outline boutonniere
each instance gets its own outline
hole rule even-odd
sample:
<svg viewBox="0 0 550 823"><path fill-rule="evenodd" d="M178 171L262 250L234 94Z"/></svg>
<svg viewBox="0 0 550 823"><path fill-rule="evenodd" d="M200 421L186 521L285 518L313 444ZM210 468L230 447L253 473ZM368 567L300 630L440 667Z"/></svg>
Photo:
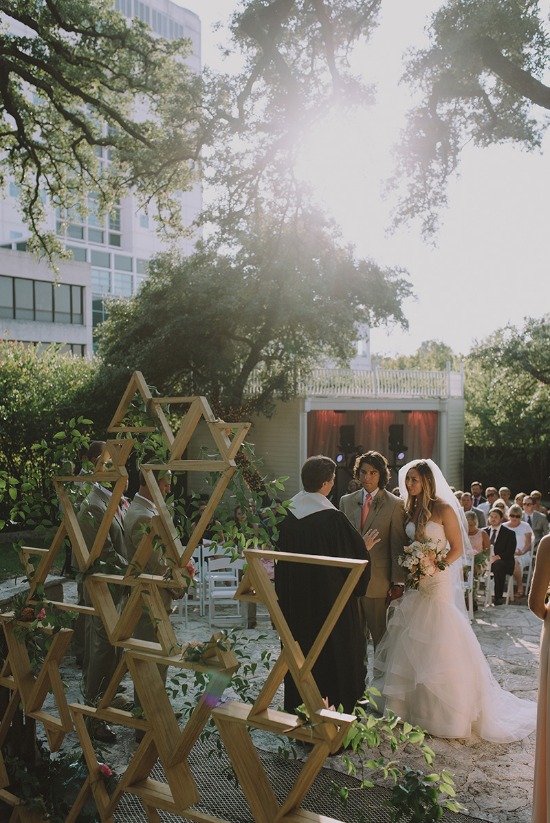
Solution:
<svg viewBox="0 0 550 823"><path fill-rule="evenodd" d="M381 496L377 494L375 498L374 497L373 507L375 511L379 508L382 502L382 500Z"/></svg>

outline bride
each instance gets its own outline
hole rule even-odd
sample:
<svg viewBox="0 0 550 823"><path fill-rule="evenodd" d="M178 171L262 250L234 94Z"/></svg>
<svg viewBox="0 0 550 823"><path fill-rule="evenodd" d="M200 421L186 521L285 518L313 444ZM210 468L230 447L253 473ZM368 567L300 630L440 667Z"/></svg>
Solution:
<svg viewBox="0 0 550 823"><path fill-rule="evenodd" d="M443 570L436 569L434 575L422 577L417 588L408 588L403 597L389 605L387 630L375 652L373 686L381 692L385 706L407 722L420 726L434 736L445 738L469 738L473 733L488 741L502 743L523 739L534 730L536 723L536 703L521 699L502 689L495 680L466 615L462 582L463 552L469 545L463 511L439 469L432 460L416 460L406 465L399 472L400 495L406 500L405 509L408 516L407 533L410 539L448 547Z"/></svg>

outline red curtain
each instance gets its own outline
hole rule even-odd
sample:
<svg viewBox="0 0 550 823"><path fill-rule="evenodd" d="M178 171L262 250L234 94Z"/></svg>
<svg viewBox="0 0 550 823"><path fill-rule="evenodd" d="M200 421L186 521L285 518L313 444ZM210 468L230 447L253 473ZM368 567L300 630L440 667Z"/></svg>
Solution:
<svg viewBox="0 0 550 823"><path fill-rule="evenodd" d="M341 413L330 410L319 410L308 413L307 427L308 431L308 455L325 454L334 459L339 450L340 442L340 426L353 425L356 433L354 445L363 450L376 450L387 455L389 425L401 423L404 425L404 443L408 446L407 459L432 457L436 441L438 417L438 412L421 411L404 413L395 411L374 410L364 411L348 411Z"/></svg>

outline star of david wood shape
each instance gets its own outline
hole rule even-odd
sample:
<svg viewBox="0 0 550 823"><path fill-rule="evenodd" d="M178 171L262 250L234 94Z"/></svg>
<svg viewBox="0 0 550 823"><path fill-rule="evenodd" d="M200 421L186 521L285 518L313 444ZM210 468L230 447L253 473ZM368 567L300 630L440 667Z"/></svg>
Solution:
<svg viewBox="0 0 550 823"><path fill-rule="evenodd" d="M8 706L0 725L0 748L5 743L10 724L20 703L26 715L34 718L43 725L51 751L58 751L66 733L72 731L73 727L59 668L70 642L73 632L69 629L62 629L55 634L50 627L41 627L40 623L34 630L52 636L52 641L40 669L36 674L23 638L25 632L31 630L29 623L13 620L13 613L0 614L0 619L4 631L8 652L0 673L0 685L11 690ZM52 694L58 714L46 711L43 707L50 691Z"/></svg>
<svg viewBox="0 0 550 823"><path fill-rule="evenodd" d="M313 783L328 755L340 748L349 728L356 721L354 716L333 711L327 708L313 677L312 669L329 636L354 589L368 561L255 550L246 550L245 555L249 565L236 594L236 598L263 603L267 608L281 639L282 650L253 706L237 702L228 703L214 710L213 714L227 751L253 814L256 823L274 823L278 821L331 823L329 818L304 811L299 807ZM280 608L274 588L262 563L262 558L283 562L315 564L336 568L349 569L348 576L326 618L309 652L305 655L293 636ZM312 744L312 749L295 784L283 804L279 804L248 732L248 727L283 735ZM310 729L295 715L269 708L287 672L290 672L306 707L311 723Z"/></svg>

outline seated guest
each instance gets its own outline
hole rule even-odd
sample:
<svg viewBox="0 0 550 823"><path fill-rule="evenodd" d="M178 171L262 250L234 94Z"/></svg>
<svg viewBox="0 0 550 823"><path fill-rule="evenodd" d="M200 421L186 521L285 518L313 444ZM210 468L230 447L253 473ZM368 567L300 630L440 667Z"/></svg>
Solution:
<svg viewBox="0 0 550 823"><path fill-rule="evenodd" d="M511 490L507 487L503 486L499 488L499 498L503 500L507 510L512 503L511 496Z"/></svg>
<svg viewBox="0 0 550 823"><path fill-rule="evenodd" d="M502 605L504 601L503 596L505 579L506 575L513 575L515 564L516 535L504 525L502 508L495 507L490 510L488 519L489 524L485 531L489 534L491 551L490 562L494 578L495 596L494 605Z"/></svg>
<svg viewBox="0 0 550 823"><path fill-rule="evenodd" d="M534 503L534 509L540 513L547 517L548 515L548 510L541 502L542 496L541 492L537 490L533 490L530 495Z"/></svg>
<svg viewBox="0 0 550 823"><path fill-rule="evenodd" d="M534 541L533 550L535 553L543 536L549 533L550 527L547 518L541 513L535 510L533 498L529 495L526 495L523 502L523 519L532 527L534 534Z"/></svg>
<svg viewBox="0 0 550 823"><path fill-rule="evenodd" d="M460 502L463 509L465 513L472 511L476 514L478 521L479 526L484 527L486 524L486 517L484 512L480 509L473 506L473 498L470 492L463 492L460 498Z"/></svg>
<svg viewBox="0 0 550 823"><path fill-rule="evenodd" d="M532 529L527 522L522 520L522 510L519 505L513 504L509 510L509 522L505 525L515 533L517 544L515 554L515 562L514 577L517 589L516 596L517 600L524 596L523 584L523 576L524 570L530 566L532 554L531 553L534 535Z"/></svg>
<svg viewBox="0 0 550 823"><path fill-rule="evenodd" d="M498 490L494 487L487 487L485 491L486 500L478 505L478 506L484 513L487 518L487 516L489 511L492 507L494 503L498 498Z"/></svg>

